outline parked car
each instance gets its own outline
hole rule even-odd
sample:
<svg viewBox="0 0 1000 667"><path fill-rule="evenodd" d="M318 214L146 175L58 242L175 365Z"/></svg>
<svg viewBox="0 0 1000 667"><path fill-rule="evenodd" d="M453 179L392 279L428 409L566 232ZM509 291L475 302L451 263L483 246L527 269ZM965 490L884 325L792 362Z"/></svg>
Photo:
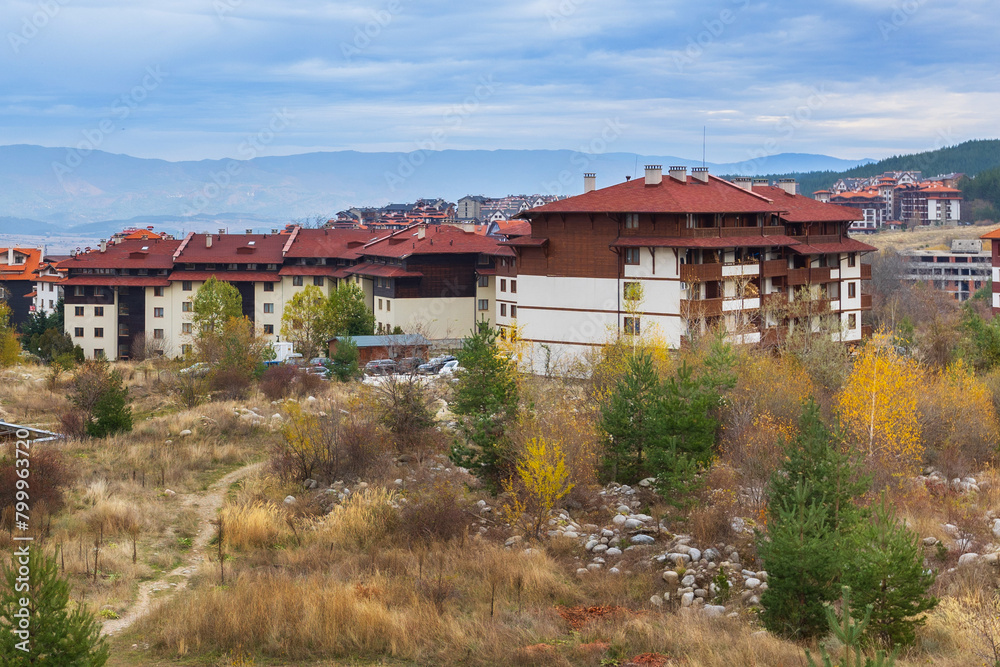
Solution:
<svg viewBox="0 0 1000 667"><path fill-rule="evenodd" d="M328 379L332 374L329 368L325 366L321 365L311 365L306 368L305 371L307 374L314 375L318 376L324 379Z"/></svg>
<svg viewBox="0 0 1000 667"><path fill-rule="evenodd" d="M421 365L417 368L417 372L423 374L437 374L446 363L457 359L451 355L446 355L433 358L426 363Z"/></svg>
<svg viewBox="0 0 1000 667"><path fill-rule="evenodd" d="M402 373L411 373L417 371L421 366L425 364L425 360L418 357L405 357L398 360L396 363L397 372Z"/></svg>
<svg viewBox="0 0 1000 667"><path fill-rule="evenodd" d="M193 377L201 377L206 376L210 369L210 364L203 362L199 362L180 370L178 374L189 375Z"/></svg>
<svg viewBox="0 0 1000 667"><path fill-rule="evenodd" d="M390 359L371 360L364 366L364 373L367 375L385 375L394 374L396 370L396 364L394 360Z"/></svg>
<svg viewBox="0 0 1000 667"><path fill-rule="evenodd" d="M463 369L459 364L458 360L452 360L445 363L440 370L438 374L442 376L450 376L459 371Z"/></svg>

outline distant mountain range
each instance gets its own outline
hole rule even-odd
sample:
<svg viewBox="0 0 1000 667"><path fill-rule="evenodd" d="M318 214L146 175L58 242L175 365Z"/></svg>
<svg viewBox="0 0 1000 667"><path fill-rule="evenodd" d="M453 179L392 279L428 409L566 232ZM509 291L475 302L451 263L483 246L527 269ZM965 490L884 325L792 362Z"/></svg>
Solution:
<svg viewBox="0 0 1000 667"><path fill-rule="evenodd" d="M282 157L261 157L246 161L228 159L174 162L93 151L84 155L72 149L16 145L0 147L0 234L106 236L126 226L152 226L177 233L222 228L234 230L270 228L297 219L334 215L349 206L381 205L437 196L455 202L464 195L551 194L572 195L582 192L583 172L597 172L598 188L620 182L627 176L641 177L646 164L701 166L701 161L669 156L643 156L625 153L586 154L567 150L422 151L407 153L316 152ZM706 165L714 173L756 174L783 171L841 170L869 163L811 154L780 154L752 161Z"/></svg>

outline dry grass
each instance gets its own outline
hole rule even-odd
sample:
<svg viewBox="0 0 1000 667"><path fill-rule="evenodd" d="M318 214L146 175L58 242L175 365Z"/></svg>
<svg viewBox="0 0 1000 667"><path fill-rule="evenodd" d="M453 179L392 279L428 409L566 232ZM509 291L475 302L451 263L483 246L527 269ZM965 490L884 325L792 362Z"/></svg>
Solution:
<svg viewBox="0 0 1000 667"><path fill-rule="evenodd" d="M981 235L999 228L1000 224L986 226L958 227L935 227L919 228L912 231L902 232L895 232L889 231L876 234L858 236L858 238L880 250L893 249L899 252L914 250L939 249L950 248L951 240L962 239L978 239Z"/></svg>
<svg viewBox="0 0 1000 667"><path fill-rule="evenodd" d="M246 505L228 505L221 510L219 519L222 523L225 544L227 548L243 549L252 548L268 548L283 542L289 535L289 525L286 520L287 514L271 503L256 502Z"/></svg>

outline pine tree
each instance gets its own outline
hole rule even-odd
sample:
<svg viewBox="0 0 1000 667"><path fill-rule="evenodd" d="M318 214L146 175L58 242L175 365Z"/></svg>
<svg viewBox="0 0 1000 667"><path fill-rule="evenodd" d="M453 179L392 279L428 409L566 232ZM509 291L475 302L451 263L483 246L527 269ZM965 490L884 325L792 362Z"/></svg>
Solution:
<svg viewBox="0 0 1000 667"><path fill-rule="evenodd" d="M646 352L639 352L629 358L625 373L618 382L602 412L600 425L607 439L607 452L604 463L607 476L614 481L633 482L645 476L648 451L663 437L662 410L659 405L662 401L662 387L651 356Z"/></svg>
<svg viewBox="0 0 1000 667"><path fill-rule="evenodd" d="M848 457L838 452L834 445L834 436L820 419L818 406L811 400L803 410L798 437L786 447L786 463L772 477L769 484L768 526L767 535L759 544L761 559L769 575L768 588L761 600L765 626L772 631L790 637L810 637L823 632L826 623L823 603L834 601L839 591L839 573L845 560L845 539L864 516L853 500L866 489L866 481Z"/></svg>
<svg viewBox="0 0 1000 667"><path fill-rule="evenodd" d="M915 629L926 621L922 614L937 606L937 600L926 593L935 580L935 574L924 567L923 551L915 534L899 521L883 497L882 502L875 507L871 521L860 525L851 537L852 566L845 570L844 580L852 587L857 604L872 607L871 619L866 631L866 637L898 647L913 644L915 640Z"/></svg>
<svg viewBox="0 0 1000 667"><path fill-rule="evenodd" d="M92 614L81 606L71 611L69 607L69 584L59 577L55 559L31 547L28 557L28 589L23 591L23 582L18 581L18 570L22 566L16 550L12 567L4 569L3 578L6 585L0 593L0 667L28 665L44 665L52 667L100 667L108 661L109 651L100 634L100 626ZM28 601L27 640L11 631L20 627L21 618L14 616L22 609L21 600Z"/></svg>
<svg viewBox="0 0 1000 667"><path fill-rule="evenodd" d="M832 601L836 595L835 583L840 565L839 553L835 546L838 536L829 524L829 515L821 500L817 502L814 489L808 481L799 481L789 494L778 499L772 499L772 517L768 525L767 537L758 544L758 551L768 575L768 587L761 599L763 610L761 618L766 628L772 632L791 638L813 637L823 633L826 627L824 604Z"/></svg>
<svg viewBox="0 0 1000 667"><path fill-rule="evenodd" d="M518 416L519 398L516 368L513 361L500 350L497 340L498 332L483 321L478 323L472 335L463 341L463 349L456 355L463 370L458 373L452 409L455 414L464 417L459 427L463 442L456 442L452 449L452 459L458 464L468 468L493 489L499 488L499 482L513 464L507 431Z"/></svg>

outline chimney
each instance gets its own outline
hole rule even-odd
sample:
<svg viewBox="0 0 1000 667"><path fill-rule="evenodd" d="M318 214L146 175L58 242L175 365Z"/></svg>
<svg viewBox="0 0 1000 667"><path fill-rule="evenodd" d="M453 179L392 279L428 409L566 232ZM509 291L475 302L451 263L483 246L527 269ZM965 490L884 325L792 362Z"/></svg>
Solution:
<svg viewBox="0 0 1000 667"><path fill-rule="evenodd" d="M14 251L13 247L9 248L8 247L7 256L7 264L12 266L14 263Z"/></svg>
<svg viewBox="0 0 1000 667"><path fill-rule="evenodd" d="M249 228L245 230L245 233L248 235L253 234L253 230Z"/></svg>
<svg viewBox="0 0 1000 667"><path fill-rule="evenodd" d="M422 225L418 226L416 237L421 240L425 238L426 234L426 227L425 225Z"/></svg>
<svg viewBox="0 0 1000 667"><path fill-rule="evenodd" d="M785 179L780 179L778 184L787 194L791 195L795 195L799 194L799 190L798 185L795 179L791 178L783 178Z"/></svg>
<svg viewBox="0 0 1000 667"><path fill-rule="evenodd" d="M596 173L584 173L584 194L596 190Z"/></svg>
<svg viewBox="0 0 1000 667"><path fill-rule="evenodd" d="M645 165L645 185L649 186L654 185L660 185L662 181L662 165Z"/></svg>
<svg viewBox="0 0 1000 667"><path fill-rule="evenodd" d="M99 244L100 252L104 253L107 249L107 241L102 239Z"/></svg>
<svg viewBox="0 0 1000 667"><path fill-rule="evenodd" d="M687 183L687 168L684 166L671 166L669 169L669 174L671 178L678 181L682 183Z"/></svg>
<svg viewBox="0 0 1000 667"><path fill-rule="evenodd" d="M225 233L226 230L224 229L219 229L218 232L220 236Z"/></svg>
<svg viewBox="0 0 1000 667"><path fill-rule="evenodd" d="M693 178L703 183L707 183L709 179L709 172L708 168L704 167L696 167L692 169L692 174Z"/></svg>
<svg viewBox="0 0 1000 667"><path fill-rule="evenodd" d="M205 240L206 248L211 248L213 243L213 238L211 234L210 233L205 235Z"/></svg>
<svg viewBox="0 0 1000 667"><path fill-rule="evenodd" d="M770 185L770 181L765 178L754 178L752 182L752 187L767 187Z"/></svg>
<svg viewBox="0 0 1000 667"><path fill-rule="evenodd" d="M749 177L738 177L733 180L733 182L736 186L751 192L753 183L753 179Z"/></svg>

